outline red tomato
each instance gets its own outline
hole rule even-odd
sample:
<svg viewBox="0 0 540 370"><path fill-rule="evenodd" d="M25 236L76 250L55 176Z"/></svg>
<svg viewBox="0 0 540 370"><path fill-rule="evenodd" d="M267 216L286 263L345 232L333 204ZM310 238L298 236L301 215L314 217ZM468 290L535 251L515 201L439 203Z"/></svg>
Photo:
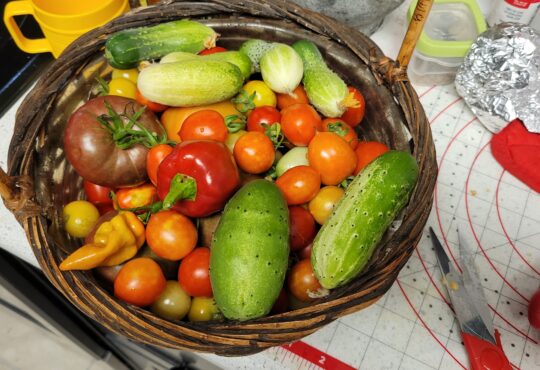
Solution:
<svg viewBox="0 0 540 370"><path fill-rule="evenodd" d="M212 140L224 142L228 134L228 130L224 120L221 114L214 110L202 110L193 113L187 117L178 133L182 141L193 140Z"/></svg>
<svg viewBox="0 0 540 370"><path fill-rule="evenodd" d="M153 102L147 99L140 93L139 89L136 89L135 94L135 100L140 104L147 107L152 111L158 113L156 112L161 112L168 108L168 106L159 103Z"/></svg>
<svg viewBox="0 0 540 370"><path fill-rule="evenodd" d="M538 290L532 297L529 303L528 310L528 318L531 325L533 327L537 329L540 329L540 290Z"/></svg>
<svg viewBox="0 0 540 370"><path fill-rule="evenodd" d="M288 140L290 142L296 146L307 146L316 134L317 130L321 130L321 118L314 108L308 104L302 103L298 103L290 106L281 111L282 116L281 120L282 132Z"/></svg>
<svg viewBox="0 0 540 370"><path fill-rule="evenodd" d="M114 295L118 298L128 303L141 307L147 306L153 303L159 296L166 287L166 280L159 265L150 258L136 258L126 263L118 273L114 281Z"/></svg>
<svg viewBox="0 0 540 370"><path fill-rule="evenodd" d="M272 315L273 314L279 314L288 311L288 298L285 289L282 289L271 310Z"/></svg>
<svg viewBox="0 0 540 370"><path fill-rule="evenodd" d="M195 248L197 241L197 229L191 220L185 216L173 210L168 210L152 214L146 228L146 240L149 247L157 256L165 259L174 261L182 259L187 255Z"/></svg>
<svg viewBox="0 0 540 370"><path fill-rule="evenodd" d="M263 106L257 107L249 114L247 121L247 131L256 131L264 133L267 127L275 123L279 123L281 119L281 115L275 107L271 106Z"/></svg>
<svg viewBox="0 0 540 370"><path fill-rule="evenodd" d="M353 94L353 97L358 101L358 107L352 107L348 108L344 114L340 118L352 127L355 127L360 124L365 114L365 100L362 94L358 90L353 87L349 87L349 92Z"/></svg>
<svg viewBox="0 0 540 370"><path fill-rule="evenodd" d="M309 102L306 92L302 85L300 85L290 94L276 94L277 100L277 105L280 110L284 109L292 105L300 103L308 104Z"/></svg>
<svg viewBox="0 0 540 370"><path fill-rule="evenodd" d="M358 137L355 130L341 119L337 118L327 118L322 121L323 131L327 132L331 132L335 133L344 139L350 145L353 150L358 146Z"/></svg>
<svg viewBox="0 0 540 370"><path fill-rule="evenodd" d="M108 187L101 186L90 182L84 179L83 185L87 200L97 206L102 205L108 204L112 204L112 200L110 196L111 189Z"/></svg>
<svg viewBox="0 0 540 370"><path fill-rule="evenodd" d="M278 178L275 183L280 189L284 195L288 205L297 205L306 203L313 199L318 192L321 184L321 177L316 170L309 166L300 165L289 169Z"/></svg>
<svg viewBox="0 0 540 370"><path fill-rule="evenodd" d="M259 174L265 172L271 168L275 158L275 149L270 139L263 133L256 131L252 131L240 137L236 143L233 151L236 162L241 169L246 172L252 174Z"/></svg>
<svg viewBox="0 0 540 370"><path fill-rule="evenodd" d="M202 50L204 51L199 52L199 55L208 55L227 51L227 49L222 47L217 46L207 49Z"/></svg>
<svg viewBox="0 0 540 370"><path fill-rule="evenodd" d="M290 247L291 251L297 251L303 248L312 242L317 232L314 219L310 212L304 208L299 206L289 207L290 241Z"/></svg>
<svg viewBox="0 0 540 370"><path fill-rule="evenodd" d="M158 168L162 161L171 153L172 153L173 149L170 145L166 144L160 144L151 148L147 156L147 173L150 180L154 186L157 186L157 178Z"/></svg>
<svg viewBox="0 0 540 370"><path fill-rule="evenodd" d="M142 207L150 205L159 200L156 187L151 184L146 183L140 186L127 188L123 188L119 189L116 193L117 206L121 209L128 209Z"/></svg>
<svg viewBox="0 0 540 370"><path fill-rule="evenodd" d="M304 259L294 265L290 272L288 280L288 287L291 293L298 299L304 302L308 302L320 297L323 289L314 274L310 259Z"/></svg>
<svg viewBox="0 0 540 370"><path fill-rule="evenodd" d="M209 273L210 253L210 249L206 247L195 248L195 249L185 257L182 260L178 272L178 280L182 288L190 295L196 297L211 297L213 296Z"/></svg>
<svg viewBox="0 0 540 370"><path fill-rule="evenodd" d="M352 175L356 165L357 159L354 151L341 137L334 133L328 132L319 132L308 145L308 158L310 165L320 173L322 184L329 185L338 185L349 176Z"/></svg>
<svg viewBox="0 0 540 370"><path fill-rule="evenodd" d="M357 163L354 171L354 175L356 175L368 164L376 158L389 150L389 149L386 145L379 142L372 141L370 142L360 142L355 151L357 159Z"/></svg>
<svg viewBox="0 0 540 370"><path fill-rule="evenodd" d="M310 244L303 248L299 251L297 253L300 259L309 259L311 258L312 248L313 244L311 242Z"/></svg>

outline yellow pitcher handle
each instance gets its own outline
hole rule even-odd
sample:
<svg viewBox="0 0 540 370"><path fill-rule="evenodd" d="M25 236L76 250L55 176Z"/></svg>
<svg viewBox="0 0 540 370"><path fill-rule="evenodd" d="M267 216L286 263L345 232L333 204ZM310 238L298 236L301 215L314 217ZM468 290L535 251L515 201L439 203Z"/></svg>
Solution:
<svg viewBox="0 0 540 370"><path fill-rule="evenodd" d="M4 22L8 30L18 47L28 53L39 53L52 51L50 44L46 38L36 39L28 39L23 35L14 18L15 16L24 15L31 15L35 17L34 11L30 1L22 0L18 1L11 1L6 4L4 15Z"/></svg>

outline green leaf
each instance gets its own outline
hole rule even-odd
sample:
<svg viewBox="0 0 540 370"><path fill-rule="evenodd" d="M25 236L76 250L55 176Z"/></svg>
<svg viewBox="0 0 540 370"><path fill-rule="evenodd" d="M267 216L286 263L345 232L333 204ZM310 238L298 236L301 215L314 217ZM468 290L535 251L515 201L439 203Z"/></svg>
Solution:
<svg viewBox="0 0 540 370"><path fill-rule="evenodd" d="M163 205L162 209L165 210L170 209L173 205L179 201L184 200L195 200L197 193L197 184L194 178L191 177L184 174L179 173L174 176L170 184L170 188L168 193L163 201Z"/></svg>

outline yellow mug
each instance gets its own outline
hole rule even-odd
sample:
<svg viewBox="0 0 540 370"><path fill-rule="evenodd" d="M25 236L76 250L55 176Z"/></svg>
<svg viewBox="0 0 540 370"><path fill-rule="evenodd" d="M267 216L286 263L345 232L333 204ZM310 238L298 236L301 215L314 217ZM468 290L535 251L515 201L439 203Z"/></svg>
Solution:
<svg viewBox="0 0 540 370"><path fill-rule="evenodd" d="M56 59L68 45L83 34L108 22L129 10L128 0L94 0L90 1L74 0L20 0L7 3L4 12L4 23L18 47L27 53L34 53L51 52ZM32 15L39 25L45 37L40 39L29 39L24 36L13 18L21 15Z"/></svg>

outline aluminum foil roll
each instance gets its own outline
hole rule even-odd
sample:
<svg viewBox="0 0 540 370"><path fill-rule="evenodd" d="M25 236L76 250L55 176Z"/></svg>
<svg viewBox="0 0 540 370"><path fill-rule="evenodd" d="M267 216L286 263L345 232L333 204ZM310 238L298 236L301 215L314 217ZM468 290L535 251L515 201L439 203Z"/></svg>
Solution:
<svg viewBox="0 0 540 370"><path fill-rule="evenodd" d="M492 132L498 132L511 121L517 118L521 119L530 132L540 133L540 36L532 27L510 23L501 23L482 33L472 45L457 73L455 83L458 94L462 96L467 104L485 126Z"/></svg>

